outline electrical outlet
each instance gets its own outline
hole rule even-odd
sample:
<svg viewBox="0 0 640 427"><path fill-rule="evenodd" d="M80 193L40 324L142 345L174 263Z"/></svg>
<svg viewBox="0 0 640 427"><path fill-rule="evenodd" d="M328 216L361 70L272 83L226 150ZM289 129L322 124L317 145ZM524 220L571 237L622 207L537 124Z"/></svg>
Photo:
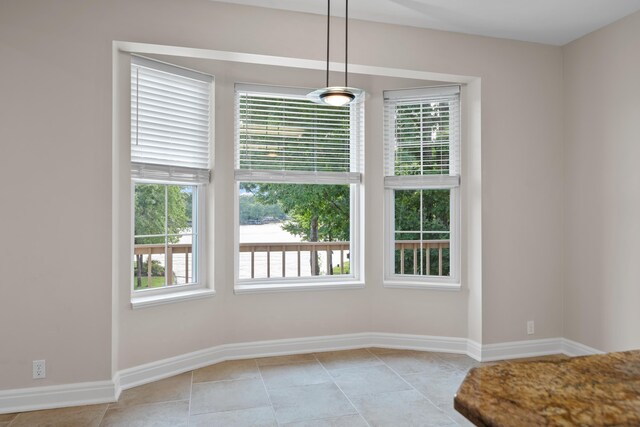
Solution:
<svg viewBox="0 0 640 427"><path fill-rule="evenodd" d="M535 329L534 322L535 321L531 320L527 322L527 333L528 335L532 335L535 333Z"/></svg>
<svg viewBox="0 0 640 427"><path fill-rule="evenodd" d="M33 379L41 379L46 377L46 369L45 360L34 360L33 363Z"/></svg>

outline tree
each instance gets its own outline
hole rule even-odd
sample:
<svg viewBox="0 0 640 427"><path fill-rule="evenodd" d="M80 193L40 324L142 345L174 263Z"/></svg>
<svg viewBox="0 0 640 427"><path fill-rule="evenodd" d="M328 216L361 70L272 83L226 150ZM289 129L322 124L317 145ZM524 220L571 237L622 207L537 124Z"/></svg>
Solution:
<svg viewBox="0 0 640 427"><path fill-rule="evenodd" d="M345 173L351 170L352 145L351 110L349 106L337 107L316 104L303 97L249 95L241 97L239 104L240 122L239 132L240 146L240 169L267 171L279 171L317 174L328 173ZM288 217L282 229L308 242L350 240L350 185L293 184L277 183L241 183L241 189L253 193L256 200L263 204L278 204ZM320 274L317 251L311 249L312 276ZM330 264L327 268L327 274L333 274Z"/></svg>
<svg viewBox="0 0 640 427"><path fill-rule="evenodd" d="M255 224L262 224L268 221L281 221L286 219L286 215L282 210L278 204L265 204L260 202L251 194L245 194L247 193L239 195L239 221L240 225Z"/></svg>
<svg viewBox="0 0 640 427"><path fill-rule="evenodd" d="M350 237L350 192L349 185L294 184L266 183L243 183L240 189L253 193L258 201L268 205L277 203L288 217L282 228L289 233L299 236L305 241L313 242L326 241L348 241ZM311 263L315 268L311 275L320 275L317 251L311 250ZM328 274L332 274L332 270L329 266L327 270ZM331 264L330 258L327 264Z"/></svg>
<svg viewBox="0 0 640 427"><path fill-rule="evenodd" d="M395 173L400 176L415 175L438 175L450 173L449 166L449 113L449 102L410 103L397 106L396 133L398 137L395 164ZM424 188L420 190L395 190L395 230L401 232L396 234L396 240L446 240L450 238L449 233L435 233L435 231L450 231L450 190ZM431 260L430 254L424 252L419 263L421 269L425 269L427 261L432 271L437 271L438 264L437 260ZM447 275L449 271L449 250L445 248L443 255L443 274ZM405 257L405 271L413 269L413 251ZM400 273L400 257L396 255L395 268L396 273Z"/></svg>
<svg viewBox="0 0 640 427"><path fill-rule="evenodd" d="M147 237L135 237L135 244L165 244L165 234L168 243L177 243L180 237L175 235L192 226L192 201L193 193L192 187L188 186L157 184L136 184L134 198L135 219L134 230L135 236L149 236ZM142 254L136 255L137 287L142 287L142 274L143 260Z"/></svg>
<svg viewBox="0 0 640 427"><path fill-rule="evenodd" d="M354 134L352 127L350 107L332 107L316 105L306 100L285 97L244 94L239 101L239 168L253 171L267 171L322 174L326 172L339 173L351 172L353 163L352 143ZM288 217L283 229L309 242L350 240L350 185L297 184L244 182L240 189L255 194L255 200L265 204L278 204ZM400 103L396 108L395 131L398 139L395 152L395 175L445 175L449 172L449 102L436 100L420 101ZM431 189L426 185L420 189L394 191L396 219L396 240L448 240L450 227L450 190ZM431 262L429 254L421 253L420 265L423 270L427 263L437 270L437 259L435 265ZM311 252L312 275L320 274L316 252ZM449 269L448 253L444 260L443 273ZM400 270L399 257L396 257L396 271ZM404 258L413 265L413 255ZM332 269L328 265L327 273L332 275Z"/></svg>
<svg viewBox="0 0 640 427"><path fill-rule="evenodd" d="M422 190L395 190L395 220L396 240L448 240L450 236L446 233L438 233L438 231L450 231L450 190L434 189L426 189ZM431 271L438 271L438 258L431 259L430 255L425 251L417 264L426 271L426 263L429 262ZM447 275L449 271L449 254L448 249L443 249L443 274ZM405 271L413 271L413 252L411 251L405 257ZM399 275L401 258L396 255L395 260L395 272ZM422 236L418 231L421 230Z"/></svg>

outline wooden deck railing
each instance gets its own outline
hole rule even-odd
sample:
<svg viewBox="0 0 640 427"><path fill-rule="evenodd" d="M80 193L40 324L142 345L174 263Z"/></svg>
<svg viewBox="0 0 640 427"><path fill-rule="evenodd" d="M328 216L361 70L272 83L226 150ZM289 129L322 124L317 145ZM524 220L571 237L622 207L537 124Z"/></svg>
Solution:
<svg viewBox="0 0 640 427"><path fill-rule="evenodd" d="M344 274L345 251L350 251L350 242L288 242L286 243L240 243L240 252L247 252L251 253L251 278L255 278L255 254L261 252L266 252L267 259L266 266L266 270L267 278L271 277L271 253L280 252L282 255L282 277L286 277L286 252L292 252L296 253L297 265L297 277L301 277L301 252L310 252L312 276L317 270L317 258L314 254L324 251L327 257L327 274L333 274L332 263L332 255L333 251L340 251L340 274Z"/></svg>
<svg viewBox="0 0 640 427"><path fill-rule="evenodd" d="M177 244L169 244L167 247L168 252L166 258L165 273L168 283L173 282L173 258L174 254L184 254L185 260L185 283L189 283L189 256L192 251L192 243L179 243ZM141 244L134 246L134 255L147 255L147 271L148 283L151 283L152 271L152 255L163 254L165 253L165 244Z"/></svg>
<svg viewBox="0 0 640 427"><path fill-rule="evenodd" d="M405 262L406 252L409 251L413 256L413 275L418 274L418 251L422 249L426 252L430 261L431 250L437 250L438 254L438 271L437 275L442 276L443 274L443 249L449 248L449 240L424 240L420 241L412 240L397 240L395 244L395 249L400 251L400 274L405 274ZM431 275L431 262L426 262L426 275Z"/></svg>
<svg viewBox="0 0 640 427"><path fill-rule="evenodd" d="M297 277L301 277L301 253L310 252L312 274L317 271L317 257L312 255L322 252L326 252L327 266L327 274L333 274L332 261L333 251L340 251L340 274L345 274L345 252L350 251L350 242L304 242L268 243L240 243L240 253L251 253L250 264L251 278L255 278L255 253L266 253L266 272L267 278L271 277L271 253L282 253L281 261L282 277L286 277L287 253L294 252L297 263ZM413 274L418 274L418 251L422 250L426 252L431 260L431 251L437 251L438 257L437 275L443 275L443 249L449 248L449 240L401 240L395 242L395 249L400 251L400 274L405 274L405 261L407 252L412 253ZM169 244L165 268L165 275L169 278L173 278L173 257L177 254L184 254L185 260L185 283L189 282L189 256L192 251L192 244ZM134 255L147 255L147 276L150 284L152 275L152 255L165 254L165 244L146 244L134 246ZM426 262L426 274L431 276L431 262Z"/></svg>

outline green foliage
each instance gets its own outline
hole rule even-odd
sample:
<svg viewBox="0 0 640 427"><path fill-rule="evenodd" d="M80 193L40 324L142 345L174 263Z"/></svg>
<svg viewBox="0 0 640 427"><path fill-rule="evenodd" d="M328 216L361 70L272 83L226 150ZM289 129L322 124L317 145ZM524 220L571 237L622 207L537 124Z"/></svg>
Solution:
<svg viewBox="0 0 640 427"><path fill-rule="evenodd" d="M150 288L154 288L161 287L165 286L165 282L164 277L159 277L155 276L151 277L151 281L148 280L147 276L142 276L138 285L136 283L135 290Z"/></svg>
<svg viewBox="0 0 640 427"><path fill-rule="evenodd" d="M151 265L152 272L152 276L156 277L165 276L165 268L161 265L159 261L153 259ZM148 260L145 260L142 264L142 270L143 274L147 275L148 269ZM138 265L137 260L134 263L134 271L137 271Z"/></svg>
<svg viewBox="0 0 640 427"><path fill-rule="evenodd" d="M310 109L296 107L300 101L265 98L253 102L262 106L259 117L253 117L250 112L251 102L245 99L240 103L241 121L244 127L240 130L241 156L240 169L323 171L349 171L349 112L347 108L330 110L320 109L314 114L309 115ZM241 190L251 192L255 197L240 196L240 224L265 215L257 206L278 206L287 217L282 229L307 241L350 241L350 185L283 184L277 183L241 183ZM402 105L398 107L396 126L400 137L396 154L396 175L449 174L449 102L427 102ZM395 230L402 232L395 235L396 240L449 240L450 221L449 190L397 190L395 198ZM438 251L424 252L419 261L425 271L428 262L432 275L438 271ZM310 119L321 127L326 125L323 135L306 133L296 136ZM413 272L413 250L405 252L405 272ZM317 149L315 144L318 139L325 145L332 145L334 151L328 154ZM449 253L446 249L443 253L443 275L449 273ZM294 152L306 161L288 161L284 153ZM400 258L396 250L396 273L400 270ZM339 268L333 267L333 274L339 274ZM335 119L342 123L336 126Z"/></svg>
<svg viewBox="0 0 640 427"><path fill-rule="evenodd" d="M340 268L340 266L335 266L332 268L334 276L335 275L346 274L350 274L350 261L345 261L344 264L344 273L341 273Z"/></svg>
<svg viewBox="0 0 640 427"><path fill-rule="evenodd" d="M398 139L395 163L395 175L416 175L449 174L449 102L418 102L398 106L396 110L396 124ZM395 234L395 239L409 241L432 240L450 240L450 190L395 190L395 230L400 232ZM417 251L417 267L425 274L429 265L430 275L437 275L439 258L437 249ZM404 251L404 274L413 274L414 258L413 249ZM443 249L443 275L449 275L450 259L449 249ZM401 254L398 248L395 252L395 271L398 275L401 270Z"/></svg>
<svg viewBox="0 0 640 427"><path fill-rule="evenodd" d="M349 185L290 184L254 183L243 183L241 188L254 194L257 201L267 205L277 204L288 217L282 228L292 234L299 236L306 241L349 241L350 235L350 192ZM313 226L317 221L317 227Z"/></svg>
<svg viewBox="0 0 640 427"><path fill-rule="evenodd" d="M191 212L192 200L191 187L186 187L175 185L151 184L136 184L135 189L135 235L176 234L192 226ZM164 243L164 239L149 237L136 238L136 244L143 244ZM178 243L179 237L172 235L169 239L169 243ZM165 200L166 202L166 213L165 210Z"/></svg>
<svg viewBox="0 0 640 427"><path fill-rule="evenodd" d="M449 239L448 233L432 233L436 231L450 230L450 190L395 190L395 231L408 231L405 233L400 233L396 234L396 240L419 240L420 236L414 232L422 229L424 232L423 239Z"/></svg>
<svg viewBox="0 0 640 427"><path fill-rule="evenodd" d="M351 163L351 144L350 107L332 107L316 104L306 99L295 99L285 96L245 96L239 100L240 126L239 130L240 150L240 169L318 172L349 172ZM286 220L282 227L288 233L298 236L304 241L350 241L350 185L331 185L264 183L241 183L241 190L252 193L254 202L267 206L277 205L286 216ZM311 264L316 266L313 275L320 274L319 259L317 251L311 251ZM240 205L240 222L244 221L249 214Z"/></svg>
<svg viewBox="0 0 640 427"><path fill-rule="evenodd" d="M187 186L156 184L135 184L134 201L135 216L134 232L135 236L160 235L153 237L135 237L135 244L165 244L165 234L177 234L192 227L192 215L193 187ZM134 267L134 273L136 277L136 289L159 286L164 285L164 278L159 276L164 274L164 268L152 260L152 283L148 285L146 275L143 278L143 272L147 271L141 255L137 255ZM167 243L175 243L179 242L179 236L167 236Z"/></svg>
<svg viewBox="0 0 640 427"><path fill-rule="evenodd" d="M270 220L281 221L286 219L286 215L278 204L264 204L251 194L242 194L239 198L239 205L240 225L253 224L261 224Z"/></svg>
<svg viewBox="0 0 640 427"><path fill-rule="evenodd" d="M410 241L423 240L448 240L450 236L450 190L395 190L395 220L396 240L406 240ZM426 263L429 262L431 275L437 275L439 262L437 250L433 249L428 253L424 250L417 264L422 266L422 271L426 273ZM405 250L405 274L413 274L413 250ZM448 249L443 249L443 275L448 275L450 261ZM400 250L396 250L395 263L395 273L400 274ZM422 236L420 231L422 225Z"/></svg>

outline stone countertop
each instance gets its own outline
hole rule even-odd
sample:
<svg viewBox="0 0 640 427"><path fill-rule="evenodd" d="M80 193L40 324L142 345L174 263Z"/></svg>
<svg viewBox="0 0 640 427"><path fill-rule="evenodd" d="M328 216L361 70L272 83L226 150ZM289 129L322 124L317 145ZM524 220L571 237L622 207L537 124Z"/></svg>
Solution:
<svg viewBox="0 0 640 427"><path fill-rule="evenodd" d="M640 350L563 359L512 363L501 363L471 369L459 389L454 399L454 408L478 426L504 427L509 426L525 427L530 426L640 426Z"/></svg>

